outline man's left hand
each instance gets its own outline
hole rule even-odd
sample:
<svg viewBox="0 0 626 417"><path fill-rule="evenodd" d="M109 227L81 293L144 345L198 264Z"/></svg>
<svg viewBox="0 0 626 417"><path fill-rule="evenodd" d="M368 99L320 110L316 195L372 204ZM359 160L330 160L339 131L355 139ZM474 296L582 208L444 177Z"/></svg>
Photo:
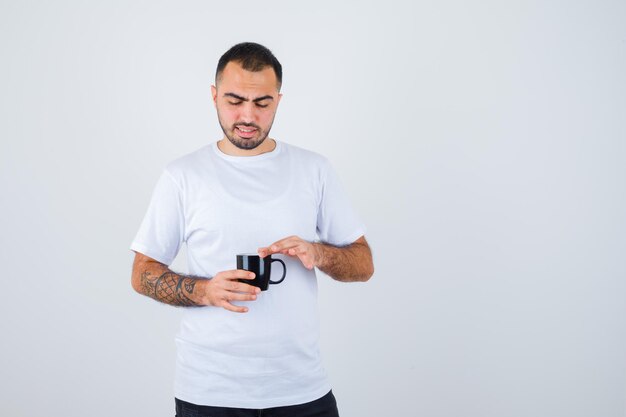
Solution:
<svg viewBox="0 0 626 417"><path fill-rule="evenodd" d="M313 243L306 241L297 236L291 236L280 240L266 247L258 248L258 254L263 258L271 254L278 253L294 257L298 257L304 266L306 268L310 270L317 265L320 255L318 250Z"/></svg>

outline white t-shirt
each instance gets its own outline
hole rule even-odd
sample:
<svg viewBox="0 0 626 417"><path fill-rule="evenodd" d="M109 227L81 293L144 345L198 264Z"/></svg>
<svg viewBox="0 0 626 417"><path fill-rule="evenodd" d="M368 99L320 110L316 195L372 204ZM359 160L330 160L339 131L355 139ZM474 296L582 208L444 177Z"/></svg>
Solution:
<svg viewBox="0 0 626 417"><path fill-rule="evenodd" d="M221 271L236 269L236 253L250 253L288 236L295 235L309 241L319 240L336 245L350 244L365 234L365 227L353 210L328 159L318 154L277 140L275 150L257 156L241 157L227 155L220 151L215 142L169 163L156 184L147 213L130 248L169 266L186 241L189 274L210 278ZM249 307L248 313L237 313L213 306L185 308L179 332L176 338L177 350L175 396L182 400L201 405L260 409L305 403L320 398L332 389L320 360L316 270L307 270L298 259L274 254L286 263L287 273L284 281L260 293L256 301L232 303ZM282 274L282 266L274 262L271 279L278 280Z"/></svg>

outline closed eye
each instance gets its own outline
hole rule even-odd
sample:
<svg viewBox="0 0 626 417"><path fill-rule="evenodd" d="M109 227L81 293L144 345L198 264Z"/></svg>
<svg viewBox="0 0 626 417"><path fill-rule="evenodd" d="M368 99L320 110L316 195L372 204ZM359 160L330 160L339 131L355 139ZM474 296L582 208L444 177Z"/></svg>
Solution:
<svg viewBox="0 0 626 417"><path fill-rule="evenodd" d="M268 107L268 105L264 105L257 103L256 102L257 107L264 108Z"/></svg>
<svg viewBox="0 0 626 417"><path fill-rule="evenodd" d="M242 103L241 101L237 102L229 102L231 101L227 102L232 105L238 105Z"/></svg>

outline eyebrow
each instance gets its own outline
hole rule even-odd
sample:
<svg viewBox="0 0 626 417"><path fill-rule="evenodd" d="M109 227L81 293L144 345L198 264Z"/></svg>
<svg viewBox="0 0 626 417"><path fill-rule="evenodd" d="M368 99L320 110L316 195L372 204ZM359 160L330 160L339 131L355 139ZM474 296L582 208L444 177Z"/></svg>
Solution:
<svg viewBox="0 0 626 417"><path fill-rule="evenodd" d="M249 99L245 98L233 93L228 92L223 95L224 97L228 96L243 101L249 101ZM270 95L264 95L266 96L259 97L252 100L254 103L264 100L269 99L273 100L273 97Z"/></svg>

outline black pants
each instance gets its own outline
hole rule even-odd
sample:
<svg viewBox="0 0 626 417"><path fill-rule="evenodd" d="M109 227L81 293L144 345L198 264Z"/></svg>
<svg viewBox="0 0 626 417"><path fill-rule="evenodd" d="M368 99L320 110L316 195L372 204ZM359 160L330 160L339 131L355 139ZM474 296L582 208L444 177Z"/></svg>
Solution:
<svg viewBox="0 0 626 417"><path fill-rule="evenodd" d="M195 405L175 398L176 412L176 417L282 417L339 417L336 400L331 390L328 394L314 401L308 403L290 406L262 409L231 408Z"/></svg>

